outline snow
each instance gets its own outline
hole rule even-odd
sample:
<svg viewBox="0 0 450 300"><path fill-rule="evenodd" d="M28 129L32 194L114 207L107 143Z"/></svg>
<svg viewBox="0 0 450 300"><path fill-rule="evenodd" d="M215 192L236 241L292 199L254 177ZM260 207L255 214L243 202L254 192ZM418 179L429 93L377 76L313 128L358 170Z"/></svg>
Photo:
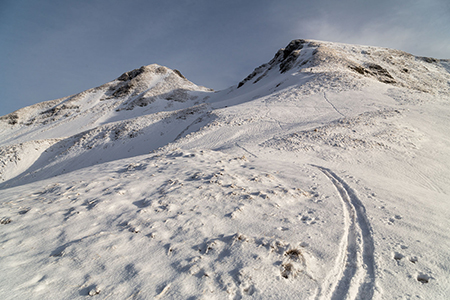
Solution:
<svg viewBox="0 0 450 300"><path fill-rule="evenodd" d="M297 40L292 42L238 85L217 92L195 85L171 70L155 64L131 71L100 87L69 97L31 106L0 118L0 241L0 294L2 299L150 299L445 299L450 292L450 220L450 141L447 132L450 121L448 61L416 57L398 50L314 41Z"/></svg>

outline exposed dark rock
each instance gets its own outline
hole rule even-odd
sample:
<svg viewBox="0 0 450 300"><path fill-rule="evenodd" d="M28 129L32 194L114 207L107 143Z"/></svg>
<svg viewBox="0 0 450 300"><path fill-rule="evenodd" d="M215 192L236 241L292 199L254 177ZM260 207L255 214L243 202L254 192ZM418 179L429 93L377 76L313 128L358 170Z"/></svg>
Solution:
<svg viewBox="0 0 450 300"><path fill-rule="evenodd" d="M268 70L266 70L263 74L256 79L253 83L257 83L259 81L267 75Z"/></svg>
<svg viewBox="0 0 450 300"><path fill-rule="evenodd" d="M427 62L428 63L438 63L439 61L439 60L434 58L428 57L417 57L423 61Z"/></svg>
<svg viewBox="0 0 450 300"><path fill-rule="evenodd" d="M122 97L128 95L131 91L135 85L131 82L127 82L126 84L120 85L117 89L117 85L116 87L112 87L113 92L112 95L114 97Z"/></svg>
<svg viewBox="0 0 450 300"><path fill-rule="evenodd" d="M163 74L167 73L169 69L163 66L152 65L150 66L142 66L141 68L130 71L123 74L117 79L122 82L111 87L107 93L107 97L101 100L105 100L115 98L123 97L129 95L133 90L142 85L139 83L145 79L140 75L147 72L147 73L158 74ZM182 76L180 72L179 75Z"/></svg>
<svg viewBox="0 0 450 300"><path fill-rule="evenodd" d="M180 102L184 102L187 100L189 100L189 95L187 90L183 89L176 89L170 92L166 95L163 97L167 100L171 100Z"/></svg>
<svg viewBox="0 0 450 300"><path fill-rule="evenodd" d="M175 73L180 77L186 80L186 79L179 70L175 69L172 71Z"/></svg>
<svg viewBox="0 0 450 300"><path fill-rule="evenodd" d="M142 66L142 67L138 69L134 69L134 70L123 73L120 77L116 78L120 81L127 81L132 79L145 72L145 66Z"/></svg>
<svg viewBox="0 0 450 300"><path fill-rule="evenodd" d="M154 97L145 97L142 93L140 96L135 99L130 103L127 103L127 105L125 107L116 109L116 111L127 110L133 110L136 106L140 107L144 107L156 101L156 98Z"/></svg>
<svg viewBox="0 0 450 300"><path fill-rule="evenodd" d="M264 72L270 66L270 62L269 64L264 64L257 68L249 75L243 80L238 84L238 88L239 88L245 84L247 82L251 80L258 75ZM262 78L258 78L258 82L260 79Z"/></svg>
<svg viewBox="0 0 450 300"><path fill-rule="evenodd" d="M281 73L284 73L291 69L300 54L300 50L302 49L304 45L307 41L301 39L297 39L290 42L284 49L280 49L280 51L276 54L282 54L282 58L280 62L280 66L279 68Z"/></svg>
<svg viewBox="0 0 450 300"><path fill-rule="evenodd" d="M305 40L299 39L290 42L286 47L281 49L277 52L272 60L268 63L262 65L257 68L249 75L243 80L239 83L237 87L239 88L252 79L259 75L253 83L260 81L266 75L268 70L271 70L274 66L279 65L279 69L281 73L285 73L292 68L300 54L300 50L303 48L304 44L309 43Z"/></svg>
<svg viewBox="0 0 450 300"><path fill-rule="evenodd" d="M370 62L367 66L367 67L371 72L372 74L376 76L379 81L386 83L394 83L396 82L389 72L385 69L379 65L371 63Z"/></svg>
<svg viewBox="0 0 450 300"><path fill-rule="evenodd" d="M283 73L284 73L291 69L295 63L297 59L300 54L300 50L296 50L291 52L290 53L280 64L280 72Z"/></svg>
<svg viewBox="0 0 450 300"><path fill-rule="evenodd" d="M355 65L350 65L349 68L358 73L365 76L369 76L374 77L381 82L391 84L396 83L395 79L392 76L388 71L379 65L372 63L368 63L365 68L364 67L360 65L353 64Z"/></svg>
<svg viewBox="0 0 450 300"><path fill-rule="evenodd" d="M298 40L294 40L289 43L286 48L283 49L283 59L285 59L289 57L295 50L299 50L302 49L304 44L307 43L306 41L301 39L296 39Z"/></svg>
<svg viewBox="0 0 450 300"><path fill-rule="evenodd" d="M365 75L367 72L367 70L361 66L359 65L350 65L349 68L353 70L362 75Z"/></svg>
<svg viewBox="0 0 450 300"><path fill-rule="evenodd" d="M70 110L79 109L79 106L77 105L68 105L64 104L62 105L53 107L53 108L46 110L40 113L42 115L44 115L44 117L51 117L60 114L60 112L67 110Z"/></svg>
<svg viewBox="0 0 450 300"><path fill-rule="evenodd" d="M14 113L10 113L10 114L0 117L0 120L8 121L6 122L10 125L14 125L18 123L18 119L19 119L18 115Z"/></svg>

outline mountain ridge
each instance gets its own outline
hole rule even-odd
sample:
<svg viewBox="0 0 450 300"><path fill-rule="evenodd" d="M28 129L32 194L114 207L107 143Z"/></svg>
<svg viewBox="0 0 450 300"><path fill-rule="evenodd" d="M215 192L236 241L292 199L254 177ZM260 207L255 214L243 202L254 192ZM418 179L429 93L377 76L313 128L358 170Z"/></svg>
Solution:
<svg viewBox="0 0 450 300"><path fill-rule="evenodd" d="M361 91L375 80L383 85L381 89L391 86L413 90L417 93L436 94L448 97L450 76L441 63L447 61L416 57L401 51L383 48L324 42L300 39L291 41L285 48L281 48L269 62L257 68L236 86L218 92L196 85L189 81L178 71L154 64L127 71L112 81L71 96L39 103L18 110L0 118L9 128L3 128L2 136L3 152L8 153L14 149L22 149L14 145L20 142L29 144L32 140L53 141L63 138L74 141L66 143L60 141L57 145L82 145L79 155L93 148L105 148L119 139L134 149L140 148L141 138L159 133L160 137L154 137L152 144L141 150L128 152L140 155L172 143L187 135L196 132L201 135L201 128L210 128L209 122L218 118L222 109L235 106L252 99L288 95L286 100L301 94L300 98L323 94L324 98L340 117L348 117L341 112L350 109L348 105L342 111L326 97L326 91L341 93L345 91ZM82 166L127 156L110 153L108 159L87 159ZM12 159L5 156L1 174L18 174L8 170ZM388 88L390 97L397 99L404 97L404 92ZM41 142L33 157L44 151L49 142ZM45 169L54 164L47 161L36 167ZM63 153L69 153L75 146L63 146ZM354 110L353 116L365 111L367 107ZM416 75L425 70L430 71L418 79ZM14 155L15 164L21 165L17 158L21 155ZM3 175L2 181L12 179ZM24 164L23 169L32 165ZM60 174L53 171L47 174ZM62 171L68 168L58 167ZM360 102L354 107L361 107Z"/></svg>
<svg viewBox="0 0 450 300"><path fill-rule="evenodd" d="M351 70L360 75L366 77L373 78L383 83L398 85L403 87L412 88L426 92L432 92L425 87L430 85L427 83L422 85L418 85L416 72L431 72L422 62L432 68L435 73L440 72L445 69L450 60L438 59L426 57L418 57L403 51L386 48L326 42L311 40L306 40L298 39L290 42L285 48L281 48L270 62L262 65L238 84L238 88L258 75L260 75L252 82L255 83L262 79L268 72L276 66L278 66L280 73L284 73L296 67L300 71L309 69L313 70L316 66L321 72L320 67L328 71L332 71L336 69L336 65L340 65L342 70ZM439 78L438 83L444 82L439 87L439 89L445 88L448 93L447 78ZM412 81L416 86L405 83ZM407 68L407 66L413 66L412 70Z"/></svg>
<svg viewBox="0 0 450 300"><path fill-rule="evenodd" d="M313 40L297 39L290 42L285 48L281 48L269 62L261 65L245 78L237 84L238 88L242 86L245 82L249 81L262 72L270 70L276 65L282 74L293 68L295 63L296 67L308 64L305 68L318 66L343 53L336 53L336 51L331 51L327 46L331 45L338 46L340 51L344 49L356 52L356 50L351 48L360 48L361 54L370 56L370 49L380 52L390 52L406 58L422 61L428 64L441 64L448 70L450 67L450 59L438 59L430 57L415 56L404 51L372 46L362 46L356 45ZM169 70L183 79L188 80L177 69L172 70L166 67L155 64L152 64L125 72L116 79L108 83L102 85L70 96L38 103L22 108L0 117L2 121L8 120L8 124L13 125L17 124L18 115L23 109L39 108L39 106L48 106L50 107L56 103L61 102L88 92L103 88L113 82L117 81L128 82L128 84L119 84L111 87L110 96L119 97L127 94L133 87L136 83L132 80L149 72L164 73ZM382 82L389 83L397 83L391 80L393 76L384 68L378 65L368 63L366 67L350 62L345 61L350 69L359 74L374 77ZM308 47L313 54L305 58L301 50ZM394 65L392 57L382 58ZM402 67L402 73L409 73L408 69ZM258 82L265 75L263 74L252 83ZM331 62L336 62L336 59L332 59ZM140 105L147 105L143 103Z"/></svg>
<svg viewBox="0 0 450 300"><path fill-rule="evenodd" d="M128 71L101 86L74 95L29 106L0 118L0 217L2 252L0 259L0 295L5 299L83 299L87 296L117 299L244 299L363 299L400 298L445 299L450 292L450 262L447 251L450 246L450 203L450 140L447 133L450 122L450 61L418 57L393 49L305 40L294 40L240 82L224 90L214 91L190 82L178 71L154 64Z"/></svg>

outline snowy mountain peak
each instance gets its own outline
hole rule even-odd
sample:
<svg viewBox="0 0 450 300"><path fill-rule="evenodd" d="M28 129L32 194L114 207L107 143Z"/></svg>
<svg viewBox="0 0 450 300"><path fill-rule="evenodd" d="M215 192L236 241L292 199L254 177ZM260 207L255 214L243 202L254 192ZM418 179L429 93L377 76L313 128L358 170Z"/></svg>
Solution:
<svg viewBox="0 0 450 300"><path fill-rule="evenodd" d="M356 82L363 84L369 80L375 80L382 83L409 88L423 92L434 93L449 92L450 75L448 71L449 60L442 60L424 57L418 57L402 51L379 47L353 45L337 43L298 39L290 42L285 48L281 48L275 55L273 59L257 68L248 76L238 84L238 88L248 83L256 84L265 78L272 78L278 74L300 75L298 73L310 74L323 77L333 77L345 81L353 88Z"/></svg>
<svg viewBox="0 0 450 300"><path fill-rule="evenodd" d="M78 133L96 126L102 123L126 119L146 114L146 112L140 110L130 114L124 111L131 111L137 108L143 108L152 104L148 109L155 111L168 110L191 106L192 104L187 102L199 99L201 93L208 93L212 90L195 84L186 79L178 70L173 70L156 64L152 64L124 73L116 79L101 86L87 90L78 94L63 98L39 103L16 111L0 118L0 122L10 130L19 132L23 141L31 139L30 133L34 136L33 132L44 126L47 133L43 138L57 138ZM4 138L3 143L8 143L8 138ZM76 124L76 126L67 126L70 124Z"/></svg>
<svg viewBox="0 0 450 300"><path fill-rule="evenodd" d="M137 69L123 73L121 76L117 78L117 80L122 81L126 81L131 80L143 74L153 73L154 74L165 74L169 72L172 72L176 74L180 77L184 79L186 79L181 73L180 71L176 70L177 69L172 70L166 67L158 65L159 64L150 64L152 65L143 66Z"/></svg>
<svg viewBox="0 0 450 300"><path fill-rule="evenodd" d="M152 64L124 73L113 82L106 94L108 99L119 99L128 95L128 99L118 106L117 110L133 110L136 106L143 107L153 102L158 98L163 98L167 100L173 100L183 102L193 98L189 91L212 91L208 89L196 85L188 80L177 70L172 70L166 67L155 64Z"/></svg>
<svg viewBox="0 0 450 300"><path fill-rule="evenodd" d="M285 48L281 48L275 55L273 59L268 63L264 64L257 68L248 76L242 81L238 84L238 88L242 86L247 82L250 81L256 77L256 78L252 83L256 83L264 77L266 76L268 72L277 66L280 73L284 73L290 69L297 60L301 53L300 51L304 46L308 44L307 40L298 39L290 42Z"/></svg>

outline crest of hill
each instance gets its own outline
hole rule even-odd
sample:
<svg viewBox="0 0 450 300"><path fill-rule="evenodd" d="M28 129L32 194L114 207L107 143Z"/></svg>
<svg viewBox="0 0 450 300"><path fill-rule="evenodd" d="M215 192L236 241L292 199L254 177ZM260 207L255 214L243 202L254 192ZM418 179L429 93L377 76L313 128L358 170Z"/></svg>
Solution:
<svg viewBox="0 0 450 300"><path fill-rule="evenodd" d="M378 47L364 46L299 39L290 42L285 48L281 48L269 62L258 67L235 87L230 90L239 92L229 95L230 89L213 96L212 90L195 84L186 79L180 72L155 64L144 66L124 73L114 80L98 87L67 97L40 103L23 108L0 118L4 129L0 134L3 145L40 139L52 139L71 136L107 123L127 120L151 114L187 109L208 102L226 101L228 105L274 93L289 86L294 86L297 92L308 94L319 91L332 90L338 92L346 90L356 90L371 82L413 90L417 92L448 97L450 90L450 60L445 60L415 56L402 51ZM253 91L251 96L248 91Z"/></svg>
<svg viewBox="0 0 450 300"><path fill-rule="evenodd" d="M71 119L76 119L88 115L96 114L100 116L116 111L127 110L132 110L136 107L144 107L160 99L171 101L183 102L196 99L198 96L191 93L196 91L207 92L212 90L197 85L189 81L177 70L173 70L156 64L152 64L124 73L116 79L101 86L84 91L74 95L54 100L39 103L23 108L1 117L0 121L13 126L17 125L36 126L45 125L51 123L66 122Z"/></svg>
<svg viewBox="0 0 450 300"><path fill-rule="evenodd" d="M450 90L450 60L447 60L416 56L402 51L380 47L364 46L309 40L298 39L290 42L285 48L281 48L269 62L260 66L238 84L238 88L250 84L256 84L265 78L274 76L273 73L280 74L287 74L308 73L320 76L343 78L343 76L351 81L375 80L385 84L402 87L433 94L448 94Z"/></svg>

